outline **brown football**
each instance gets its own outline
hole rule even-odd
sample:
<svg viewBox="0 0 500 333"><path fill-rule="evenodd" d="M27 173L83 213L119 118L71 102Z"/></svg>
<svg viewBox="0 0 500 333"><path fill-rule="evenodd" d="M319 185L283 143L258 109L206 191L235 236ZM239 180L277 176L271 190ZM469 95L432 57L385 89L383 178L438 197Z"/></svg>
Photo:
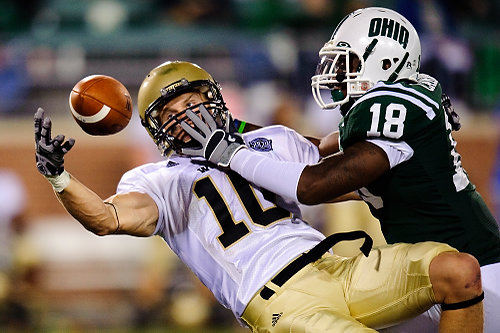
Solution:
<svg viewBox="0 0 500 333"><path fill-rule="evenodd" d="M72 115L80 127L87 133L91 135L109 135L117 133L127 126L130 120L132 113L132 101L129 93L125 86L117 80L109 76L103 75L93 75L84 78L75 85L70 93L69 104Z"/></svg>

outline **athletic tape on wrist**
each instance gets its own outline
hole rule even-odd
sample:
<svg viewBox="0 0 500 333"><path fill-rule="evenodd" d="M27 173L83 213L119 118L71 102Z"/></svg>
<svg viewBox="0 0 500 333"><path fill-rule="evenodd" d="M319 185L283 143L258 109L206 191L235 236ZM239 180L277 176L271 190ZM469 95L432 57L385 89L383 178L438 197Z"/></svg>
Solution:
<svg viewBox="0 0 500 333"><path fill-rule="evenodd" d="M46 178L51 184L56 192L60 193L61 192L69 185L70 181L71 178L69 173L65 170L59 175L57 176L46 176Z"/></svg>

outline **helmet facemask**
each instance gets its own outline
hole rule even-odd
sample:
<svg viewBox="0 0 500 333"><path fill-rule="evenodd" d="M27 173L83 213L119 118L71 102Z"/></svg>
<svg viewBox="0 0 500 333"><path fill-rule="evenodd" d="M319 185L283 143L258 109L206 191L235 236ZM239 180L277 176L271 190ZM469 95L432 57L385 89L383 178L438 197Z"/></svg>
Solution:
<svg viewBox="0 0 500 333"><path fill-rule="evenodd" d="M364 59L351 49L346 47L337 47L328 49L323 48L320 54L321 59L317 67L315 75L312 78L312 89L313 97L320 106L325 109L330 109L347 102L350 97L362 96L372 85L369 80L363 79L361 77L364 71ZM331 94L331 102L324 101L320 90L329 90Z"/></svg>

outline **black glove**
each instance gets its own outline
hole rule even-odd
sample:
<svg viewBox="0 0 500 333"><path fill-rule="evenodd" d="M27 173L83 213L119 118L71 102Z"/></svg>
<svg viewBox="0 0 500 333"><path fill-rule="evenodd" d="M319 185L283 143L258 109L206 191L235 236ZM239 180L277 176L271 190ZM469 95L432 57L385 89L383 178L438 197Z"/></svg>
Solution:
<svg viewBox="0 0 500 333"><path fill-rule="evenodd" d="M35 134L36 164L37 168L42 175L51 177L60 175L64 170L64 155L73 147L75 140L71 138L64 143L65 135L58 135L53 139L51 139L51 121L49 117L45 117L44 110L39 107L34 117Z"/></svg>
<svg viewBox="0 0 500 333"><path fill-rule="evenodd" d="M461 128L460 119L459 115L456 113L451 103L449 96L444 93L443 93L441 97L441 101L444 109L448 116L448 120L451 125L452 129L452 130L457 131Z"/></svg>
<svg viewBox="0 0 500 333"><path fill-rule="evenodd" d="M245 147L243 139L239 134L230 131L229 121L226 124L226 129L217 128L217 124L211 115L202 104L199 109L203 120L198 117L195 113L190 110L185 111L187 116L192 122L193 127L186 123L185 121L181 122L182 128L195 140L201 144L201 148L183 148L182 153L187 155L203 157L211 162L223 167L228 167L232 158L238 150Z"/></svg>

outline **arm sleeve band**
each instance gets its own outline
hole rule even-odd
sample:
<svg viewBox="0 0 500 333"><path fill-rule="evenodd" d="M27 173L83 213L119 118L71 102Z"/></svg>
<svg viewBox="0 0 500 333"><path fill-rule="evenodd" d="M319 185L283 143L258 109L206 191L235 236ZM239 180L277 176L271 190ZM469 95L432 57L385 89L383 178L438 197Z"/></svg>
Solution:
<svg viewBox="0 0 500 333"><path fill-rule="evenodd" d="M307 163L280 161L267 157L262 154L246 149L241 149L234 156L230 164L230 168L252 183L258 186L266 189L286 199L290 199L298 203L297 194L297 188L300 176Z"/></svg>

